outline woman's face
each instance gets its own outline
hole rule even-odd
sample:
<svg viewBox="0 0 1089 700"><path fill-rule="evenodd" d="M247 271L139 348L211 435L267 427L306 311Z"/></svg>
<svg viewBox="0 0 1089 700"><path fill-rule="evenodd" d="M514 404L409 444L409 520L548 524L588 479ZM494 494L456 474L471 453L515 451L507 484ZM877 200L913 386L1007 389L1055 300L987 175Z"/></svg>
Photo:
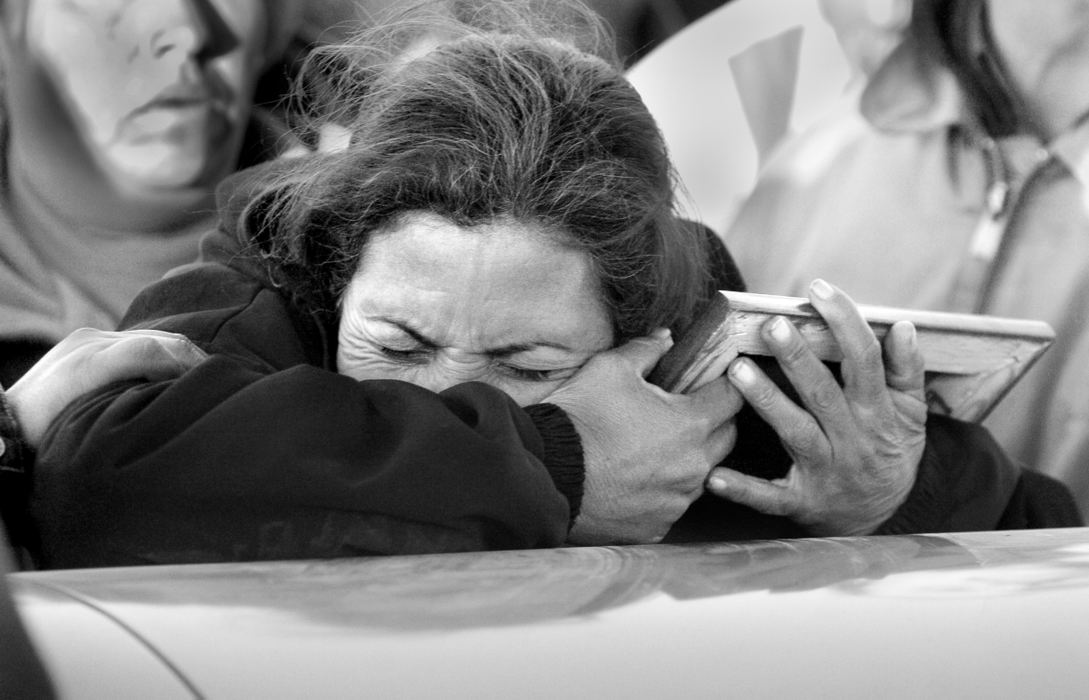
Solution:
<svg viewBox="0 0 1089 700"><path fill-rule="evenodd" d="M213 182L232 166L247 116L256 77L261 67L267 19L263 0L29 0L26 30L27 50L48 74L99 165L112 179L136 189L185 187Z"/></svg>
<svg viewBox="0 0 1089 700"><path fill-rule="evenodd" d="M540 402L593 355L613 345L612 325L587 254L559 244L555 235L537 225L502 221L466 229L432 213L412 212L369 240L359 268L343 296L338 336L337 372L358 379L399 379L437 391L465 382L482 381L504 391L522 406Z"/></svg>

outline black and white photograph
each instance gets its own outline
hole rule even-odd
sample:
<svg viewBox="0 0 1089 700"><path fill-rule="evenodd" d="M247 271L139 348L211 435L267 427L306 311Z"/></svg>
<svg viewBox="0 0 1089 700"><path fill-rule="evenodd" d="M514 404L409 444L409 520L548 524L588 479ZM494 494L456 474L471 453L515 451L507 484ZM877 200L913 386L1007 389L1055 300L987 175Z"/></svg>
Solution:
<svg viewBox="0 0 1089 700"><path fill-rule="evenodd" d="M0 698L64 700L138 698L654 699L661 698L1086 698L1089 685L1089 0L0 0Z"/></svg>

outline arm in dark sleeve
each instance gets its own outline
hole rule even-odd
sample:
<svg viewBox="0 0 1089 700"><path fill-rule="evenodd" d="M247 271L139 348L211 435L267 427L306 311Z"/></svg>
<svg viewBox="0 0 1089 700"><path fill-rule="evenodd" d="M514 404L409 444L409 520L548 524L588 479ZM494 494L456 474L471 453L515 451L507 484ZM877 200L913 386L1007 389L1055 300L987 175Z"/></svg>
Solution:
<svg viewBox="0 0 1089 700"><path fill-rule="evenodd" d="M1023 470L1009 459L984 427L933 414L927 420L927 444L914 485L906 501L874 534L904 534L1079 526L1082 522L1072 498L1064 486L1046 477ZM805 537L806 531L786 518L767 515L707 494L698 499L665 539L670 542ZM738 443L722 465L765 479L785 477L792 461L771 427L746 406L738 416Z"/></svg>
<svg viewBox="0 0 1089 700"><path fill-rule="evenodd" d="M33 460L33 453L23 436L13 409L8 400L2 386L0 386L0 515L12 542L20 542L25 525L22 521L22 507L27 489L27 473ZM0 547L5 546L6 542L0 540Z"/></svg>
<svg viewBox="0 0 1089 700"><path fill-rule="evenodd" d="M926 449L912 490L906 502L875 534L974 531L1079 526L1083 524L1072 497L1064 486L1048 477L1023 470L1011 460L982 426L932 414L928 417Z"/></svg>
<svg viewBox="0 0 1089 700"><path fill-rule="evenodd" d="M380 380L359 382L306 364L266 375L223 357L214 357L178 379L154 384L117 385L70 406L46 436L35 472L30 508L39 533L41 564L48 567L295 558L556 546L564 542L571 513L569 502L544 465L549 439L534 420L501 392L481 384L460 385L439 395L403 382ZM552 416L554 430L575 434L569 423Z"/></svg>
<svg viewBox="0 0 1089 700"><path fill-rule="evenodd" d="M31 451L25 440L13 408L9 402L2 385L0 387L0 470L16 470L21 472L32 459Z"/></svg>

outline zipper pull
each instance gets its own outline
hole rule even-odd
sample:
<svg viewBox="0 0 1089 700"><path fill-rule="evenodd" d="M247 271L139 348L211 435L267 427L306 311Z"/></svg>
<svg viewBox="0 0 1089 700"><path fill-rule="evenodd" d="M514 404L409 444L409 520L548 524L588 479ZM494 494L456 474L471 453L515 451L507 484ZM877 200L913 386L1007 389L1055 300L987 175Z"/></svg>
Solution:
<svg viewBox="0 0 1089 700"><path fill-rule="evenodd" d="M1006 182L998 181L991 185L987 193L985 201L986 212L977 225L971 239L970 254L973 259L989 262L995 258L1005 230L1010 197L1010 187Z"/></svg>

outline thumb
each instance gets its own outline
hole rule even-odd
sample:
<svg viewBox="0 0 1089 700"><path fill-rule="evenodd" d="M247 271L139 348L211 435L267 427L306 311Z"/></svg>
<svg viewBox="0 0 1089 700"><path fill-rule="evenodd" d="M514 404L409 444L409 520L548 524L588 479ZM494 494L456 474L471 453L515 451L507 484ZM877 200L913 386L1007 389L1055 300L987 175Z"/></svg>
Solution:
<svg viewBox="0 0 1089 700"><path fill-rule="evenodd" d="M182 335L157 331L138 330L119 333L117 341L100 352L94 368L98 375L94 381L98 383L108 383L112 381L141 378L156 381L174 378L206 359L206 354L194 344Z"/></svg>
<svg viewBox="0 0 1089 700"><path fill-rule="evenodd" d="M207 353L187 338L179 335L178 339L170 344L168 349L182 370L183 371L187 370L199 364L208 358Z"/></svg>
<svg viewBox="0 0 1089 700"><path fill-rule="evenodd" d="M793 499L789 488L783 484L747 475L728 468L719 467L712 470L707 482L707 489L717 496L747 506L765 514L779 516L789 516L793 510Z"/></svg>
<svg viewBox="0 0 1089 700"><path fill-rule="evenodd" d="M653 330L649 335L633 339L611 351L615 355L634 367L642 377L646 377L666 352L672 347L673 343L669 329L661 328Z"/></svg>
<svg viewBox="0 0 1089 700"><path fill-rule="evenodd" d="M900 321L892 326L884 341L884 352L886 364L886 381L889 387L922 398L925 378L925 364L923 356L919 351L915 328L910 322Z"/></svg>

